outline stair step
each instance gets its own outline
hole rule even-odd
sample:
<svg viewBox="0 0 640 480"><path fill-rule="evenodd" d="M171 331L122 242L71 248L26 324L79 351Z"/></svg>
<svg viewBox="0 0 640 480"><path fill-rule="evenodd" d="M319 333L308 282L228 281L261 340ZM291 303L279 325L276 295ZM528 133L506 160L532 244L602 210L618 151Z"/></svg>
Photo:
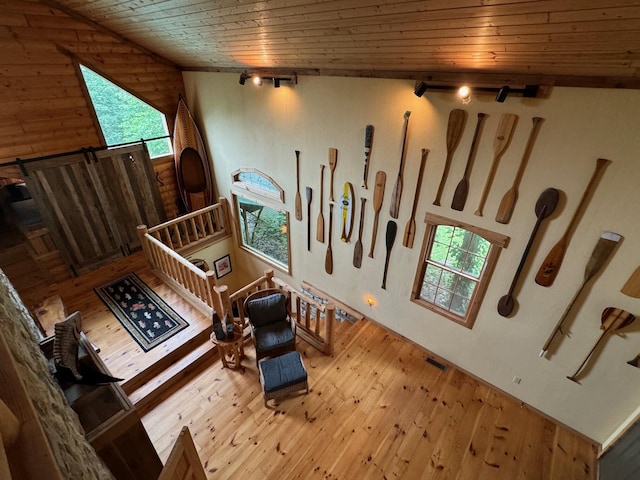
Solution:
<svg viewBox="0 0 640 480"><path fill-rule="evenodd" d="M136 408L140 415L144 415L169 394L173 392L185 382L191 374L197 370L205 363L209 364L218 358L217 348L211 343L207 336L207 341L202 343L182 357L172 363L161 370L154 376L129 393L128 394L130 400Z"/></svg>

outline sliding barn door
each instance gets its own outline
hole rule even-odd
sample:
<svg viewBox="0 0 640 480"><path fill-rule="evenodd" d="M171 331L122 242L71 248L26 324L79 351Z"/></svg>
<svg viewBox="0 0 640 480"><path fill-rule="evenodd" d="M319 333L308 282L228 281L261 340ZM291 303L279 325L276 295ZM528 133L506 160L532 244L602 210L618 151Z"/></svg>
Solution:
<svg viewBox="0 0 640 480"><path fill-rule="evenodd" d="M152 167L144 145L137 144L132 146L73 154L24 163L26 183L55 242L69 266L78 274L82 273L126 254L139 246L136 230L138 224L154 225L165 220L165 214Z"/></svg>

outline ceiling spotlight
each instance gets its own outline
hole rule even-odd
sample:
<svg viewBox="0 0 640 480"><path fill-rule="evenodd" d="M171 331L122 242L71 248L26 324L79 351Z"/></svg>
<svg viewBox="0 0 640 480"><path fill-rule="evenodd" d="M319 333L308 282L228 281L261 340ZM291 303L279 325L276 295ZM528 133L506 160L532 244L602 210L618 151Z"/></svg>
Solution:
<svg viewBox="0 0 640 480"><path fill-rule="evenodd" d="M458 97L462 100L462 102L466 104L470 101L471 94L471 90L468 86L464 85L459 88L457 93Z"/></svg>
<svg viewBox="0 0 640 480"><path fill-rule="evenodd" d="M421 81L416 84L416 85L414 89L414 94L418 97L422 97L422 96L425 92L427 89L427 85L425 82Z"/></svg>
<svg viewBox="0 0 640 480"><path fill-rule="evenodd" d="M280 78L275 78L273 79L274 87L275 88L279 88L280 86Z"/></svg>
<svg viewBox="0 0 640 480"><path fill-rule="evenodd" d="M252 80L254 84L254 85L258 86L262 86L263 82L262 78L258 76L254 76Z"/></svg>
<svg viewBox="0 0 640 480"><path fill-rule="evenodd" d="M495 101L501 103L503 103L506 99L509 94L510 90L510 86L504 86L499 89L499 90L496 96Z"/></svg>
<svg viewBox="0 0 640 480"><path fill-rule="evenodd" d="M241 73L239 80L239 84L242 85L244 85L247 78L249 78L249 76L245 73Z"/></svg>

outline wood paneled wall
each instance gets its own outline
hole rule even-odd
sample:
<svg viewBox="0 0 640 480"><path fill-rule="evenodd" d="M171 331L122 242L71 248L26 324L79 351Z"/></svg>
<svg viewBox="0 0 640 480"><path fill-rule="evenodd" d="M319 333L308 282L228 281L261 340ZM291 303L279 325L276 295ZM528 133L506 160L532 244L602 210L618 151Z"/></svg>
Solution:
<svg viewBox="0 0 640 480"><path fill-rule="evenodd" d="M72 150L87 146L100 146L100 138L88 101L85 97L70 55L98 71L166 114L172 128L179 93L184 91L181 71L173 64L79 17L73 17L40 1L18 0L0 0L0 121L0 177L15 177L19 172L14 166L2 168L1 164L13 161L16 157L27 158Z"/></svg>

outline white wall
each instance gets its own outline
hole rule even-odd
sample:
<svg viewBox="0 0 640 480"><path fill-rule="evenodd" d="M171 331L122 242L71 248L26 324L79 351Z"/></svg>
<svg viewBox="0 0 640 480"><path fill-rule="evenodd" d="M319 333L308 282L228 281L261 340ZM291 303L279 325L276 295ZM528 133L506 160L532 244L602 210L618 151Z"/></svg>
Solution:
<svg viewBox="0 0 640 480"><path fill-rule="evenodd" d="M229 196L231 170L248 165L270 174L286 191L286 201L291 213L292 282L309 281L373 319L602 444L636 409L640 395L640 371L626 364L640 349L640 320L622 336L611 337L579 386L564 377L575 369L598 336L602 309L613 305L640 315L639 301L621 294L620 288L640 262L640 224L637 220L640 137L637 133L640 91L555 88L547 99L509 98L501 105L490 96L476 97L464 107L450 94L430 94L418 99L413 93L413 81L318 77L301 77L296 87L240 86L236 74L188 73L184 75L189 102L208 144L221 194ZM474 327L470 331L409 301L425 227L422 221L427 211L467 222L512 237L501 255ZM306 220L298 223L293 216L295 188L295 148L301 151L301 188L304 202L304 186L313 187L312 225L318 213L319 164L327 164L329 146L339 149L335 188L351 180L358 198L363 194L368 200L364 232L365 253L361 270L351 266L356 232L350 245L339 241L339 221L336 208L333 242L334 274L324 273L325 246L312 239L312 252L306 252ZM608 266L578 301L569 333L549 359L537 357L543 342L581 282L586 262L603 230L611 230L625 237ZM612 160L569 245L563 265L553 287L539 287L533 280L541 261L564 232L600 156ZM542 225L516 292L520 310L509 320L497 315L496 302L508 289L536 219L533 207L540 193L549 186L565 192L556 212ZM405 179L396 243L392 253L386 291L380 288L385 254L385 227L400 155L404 111L411 110ZM520 196L510 225L500 225L493 220L501 197L510 186L527 140L533 115L545 118L520 188ZM485 207L485 217L473 215L493 156L493 137L501 113L517 113L520 118L511 146L503 157ZM450 109L463 107L469 114L464 134L453 161L441 208L432 205L446 155L446 127ZM448 208L466 162L478 111L488 114L472 173L468 201L463 213ZM410 212L422 147L430 149L419 205L416 241L412 250L402 247L402 233ZM372 187L377 169L387 171L386 190L374 260L367 257L372 227ZM370 190L361 189L365 124L376 126L369 176ZM267 266L239 251L235 259L244 273L258 274ZM369 308L364 298L373 295L377 305ZM511 382L515 375L523 380L519 385ZM329 210L325 196L325 219Z"/></svg>

